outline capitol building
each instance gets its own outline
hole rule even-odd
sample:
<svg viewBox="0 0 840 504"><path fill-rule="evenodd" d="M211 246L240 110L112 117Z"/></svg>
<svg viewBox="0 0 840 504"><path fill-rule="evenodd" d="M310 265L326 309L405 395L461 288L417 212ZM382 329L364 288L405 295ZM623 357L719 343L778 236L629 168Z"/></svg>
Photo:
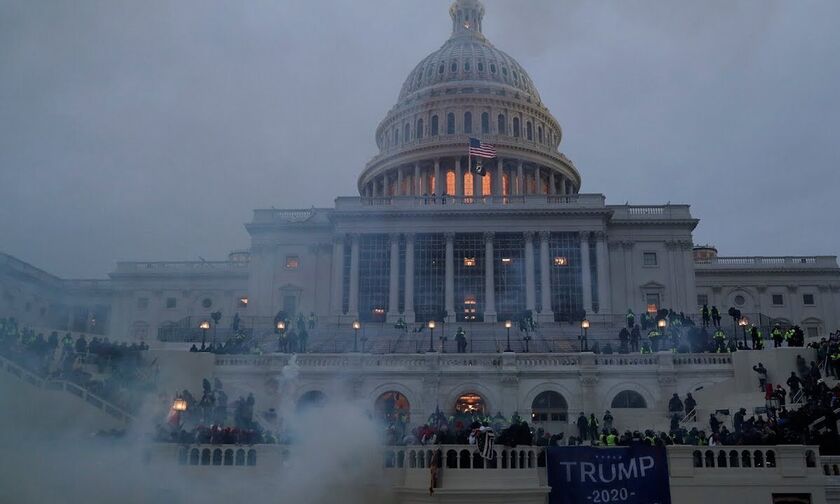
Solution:
<svg viewBox="0 0 840 504"><path fill-rule="evenodd" d="M541 98L535 82L515 59L492 44L484 30L485 7L478 0L456 0L450 9L452 33L442 46L421 60L403 82L396 102L374 130L378 152L360 169L356 187L328 208L256 209L246 226L251 245L221 261L171 262L119 262L104 280L62 279L14 257L0 253L0 317L12 317L29 326L147 343L171 369L161 371L171 390L199 387L201 377L216 376L234 391L254 391L258 404L273 402L282 372L293 357L277 351L278 315L293 324L301 316L310 327L308 347L294 358L301 376L292 393L297 403L339 396L365 401L373 412L385 394L397 393L415 425L436 411L452 414L468 410L527 417L551 432L573 433L578 412L602 414L609 409L622 429L667 428L666 405L673 394L695 393L702 422L717 410L764 406L751 366L761 361L771 369L769 380L778 384L796 368L795 356L811 350L785 348L727 354L599 354L581 351L581 337L615 348L629 309L637 315L666 308L698 319L702 305L719 308L728 337L741 342L742 332L727 313L733 307L767 335L772 325L800 326L812 342L840 328L840 269L835 256L777 257L725 257L712 246L696 244L692 235L700 220L687 204L611 204L607 195L585 192L586 166L578 166L562 152L564 129ZM217 355L185 352L191 345L231 338L234 314L237 326L262 348L256 355ZM496 148L496 158L479 159L467 153L471 137ZM468 352L456 353L454 335L459 327L466 333ZM520 332L516 324L529 312L536 325L531 333ZM208 331L199 327L218 310L222 321ZM806 482L823 481L820 474Z"/></svg>

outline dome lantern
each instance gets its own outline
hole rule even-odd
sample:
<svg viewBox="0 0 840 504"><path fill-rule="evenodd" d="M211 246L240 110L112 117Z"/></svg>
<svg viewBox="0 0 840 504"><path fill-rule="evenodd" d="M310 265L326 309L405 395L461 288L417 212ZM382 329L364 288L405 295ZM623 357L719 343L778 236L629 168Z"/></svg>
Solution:
<svg viewBox="0 0 840 504"><path fill-rule="evenodd" d="M470 36L482 38L482 23L484 15L484 7L479 0L456 0L450 8L450 14L453 24L453 30L452 37L465 36Z"/></svg>

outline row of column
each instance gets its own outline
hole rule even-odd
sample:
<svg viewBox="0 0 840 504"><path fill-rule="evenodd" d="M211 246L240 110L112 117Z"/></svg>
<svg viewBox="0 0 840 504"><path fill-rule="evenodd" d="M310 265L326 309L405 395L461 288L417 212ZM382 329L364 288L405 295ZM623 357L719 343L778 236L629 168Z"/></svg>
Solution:
<svg viewBox="0 0 840 504"><path fill-rule="evenodd" d="M497 158L493 160L484 160L484 168L491 175L491 194L483 194L482 185L482 177L473 177L473 196L503 196L536 194L561 195L574 193L574 188L570 179L552 169L538 166L525 165L523 161L518 161L515 168L505 168L503 159ZM454 169L441 169L441 159L436 159L432 167L423 166L418 162L408 168L398 167L393 172L378 176L366 184L363 194L366 197L403 196L419 196L433 193L439 195L446 193L446 179L448 173L455 173L455 196L465 196L464 179L467 166L462 167L461 158L454 158ZM506 171L512 183L505 195L502 184L502 177ZM542 173L547 173L547 188L543 188ZM530 190L528 181L534 182L534 190ZM390 190L391 183L395 183L395 192Z"/></svg>
<svg viewBox="0 0 840 504"><path fill-rule="evenodd" d="M550 231L524 232L525 266L525 308L536 313L536 291L534 237L539 236L539 258L540 264L541 304L540 319L553 320L551 305L550 270L552 262L549 247ZM599 313L611 313L609 286L609 260L607 254L606 237L603 232L581 232L580 237L583 307L587 313L593 313L592 280L590 258L590 243L594 238L596 254L597 288L599 295ZM414 300L415 246L414 233L403 234L406 244L405 259L404 313L399 313L399 250L400 234L390 234L390 265L387 319L394 322L401 316L408 322L414 322ZM496 322L495 288L494 233L487 231L484 235L485 251L485 299L484 322ZM337 236L334 241L333 258L333 279L332 302L333 312L339 315L343 313L345 240L343 236ZM445 233L445 308L451 318L455 316L454 247L455 233ZM358 317L359 257L359 235L353 233L350 237L350 270L347 314Z"/></svg>

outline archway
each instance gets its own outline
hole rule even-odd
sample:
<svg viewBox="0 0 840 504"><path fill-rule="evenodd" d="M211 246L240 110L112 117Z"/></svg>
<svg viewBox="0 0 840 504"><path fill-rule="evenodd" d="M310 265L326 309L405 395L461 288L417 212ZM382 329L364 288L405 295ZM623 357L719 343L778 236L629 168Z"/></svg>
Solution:
<svg viewBox="0 0 840 504"><path fill-rule="evenodd" d="M404 394L396 391L386 391L375 400L374 409L376 413L376 418L388 424L407 423L410 421L410 402Z"/></svg>
<svg viewBox="0 0 840 504"><path fill-rule="evenodd" d="M616 395L612 401L611 406L612 409L640 409L647 408L646 402L643 396L636 391L628 390L624 390Z"/></svg>
<svg viewBox="0 0 840 504"><path fill-rule="evenodd" d="M303 394L297 401L296 406L297 412L305 411L309 409L322 406L326 401L326 396L321 390L314 390Z"/></svg>
<svg viewBox="0 0 840 504"><path fill-rule="evenodd" d="M564 397L556 391L544 391L535 397L532 403L532 414L531 412L532 423L564 422L568 422L568 406Z"/></svg>

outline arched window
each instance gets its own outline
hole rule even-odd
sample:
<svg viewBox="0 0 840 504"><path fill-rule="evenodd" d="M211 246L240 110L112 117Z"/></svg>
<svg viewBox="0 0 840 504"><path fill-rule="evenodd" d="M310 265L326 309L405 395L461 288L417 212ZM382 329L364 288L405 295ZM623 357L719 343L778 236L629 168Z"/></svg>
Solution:
<svg viewBox="0 0 840 504"><path fill-rule="evenodd" d="M474 179L473 175L471 171L467 171L463 176L463 188L465 197L470 197L474 196Z"/></svg>
<svg viewBox="0 0 840 504"><path fill-rule="evenodd" d="M498 119L498 133L501 134L505 134L506 132L506 120L504 114L499 114Z"/></svg>
<svg viewBox="0 0 840 504"><path fill-rule="evenodd" d="M514 117L513 120L513 136L515 137L519 137L520 135L520 121L518 117Z"/></svg>
<svg viewBox="0 0 840 504"><path fill-rule="evenodd" d="M532 423L555 422L565 422L568 418L568 408L567 403L561 394L554 391L545 391L536 396L532 403Z"/></svg>
<svg viewBox="0 0 840 504"><path fill-rule="evenodd" d="M480 61L477 65L479 73L480 72L484 72L484 63Z"/></svg>
<svg viewBox="0 0 840 504"><path fill-rule="evenodd" d="M481 130L482 134L489 134L490 130L489 121L489 115L487 112L483 112L481 116Z"/></svg>
<svg viewBox="0 0 840 504"><path fill-rule="evenodd" d="M394 146L398 145L399 141L399 131L396 127L393 131L393 144Z"/></svg>
<svg viewBox="0 0 840 504"><path fill-rule="evenodd" d="M471 112L467 111L464 115L464 133L471 134L472 132L472 116Z"/></svg>
<svg viewBox="0 0 840 504"><path fill-rule="evenodd" d="M458 65L456 61L453 61L451 64L450 69L452 73L456 73L458 69Z"/></svg>
<svg viewBox="0 0 840 504"><path fill-rule="evenodd" d="M482 196L487 196L491 195L492 191L492 172L488 171L486 166L485 168L485 172L483 177L481 177L482 191Z"/></svg>
<svg viewBox="0 0 840 504"><path fill-rule="evenodd" d="M438 73L442 75L444 73L445 67L443 63L439 64Z"/></svg>
<svg viewBox="0 0 840 504"><path fill-rule="evenodd" d="M424 134L424 123L422 118L417 120L417 124L415 137L418 139L422 139Z"/></svg>
<svg viewBox="0 0 840 504"><path fill-rule="evenodd" d="M404 125L403 137L403 141L405 142L409 142L410 140L410 127L409 123Z"/></svg>
<svg viewBox="0 0 840 504"><path fill-rule="evenodd" d="M297 402L297 411L303 411L312 408L322 406L326 401L326 395L322 392L318 390L313 390L302 395Z"/></svg>
<svg viewBox="0 0 840 504"><path fill-rule="evenodd" d="M456 177L454 171L448 171L446 174L446 194L451 195L455 195L456 189L455 185L456 181Z"/></svg>
<svg viewBox="0 0 840 504"><path fill-rule="evenodd" d="M482 415L486 413L486 407L484 399L480 395L473 393L462 394L456 401L455 406L455 412L462 414L477 414Z"/></svg>
<svg viewBox="0 0 840 504"><path fill-rule="evenodd" d="M448 113L447 116L447 134L451 135L456 133L455 132L455 117L454 113Z"/></svg>
<svg viewBox="0 0 840 504"><path fill-rule="evenodd" d="M379 396L374 405L376 417L387 424L407 424L410 420L410 404L406 396L396 391L388 391Z"/></svg>
<svg viewBox="0 0 840 504"><path fill-rule="evenodd" d="M642 396L637 392L629 390L625 390L616 395L611 404L611 408L617 409L626 408L634 408L632 409L646 408L646 402Z"/></svg>
<svg viewBox="0 0 840 504"><path fill-rule="evenodd" d="M490 70L492 74L496 74L497 70L497 68L495 64L491 63L490 68Z"/></svg>
<svg viewBox="0 0 840 504"><path fill-rule="evenodd" d="M437 115L433 115L431 119L431 127L430 136L437 136L439 132L439 120Z"/></svg>
<svg viewBox="0 0 840 504"><path fill-rule="evenodd" d="M466 61L464 65L464 71L466 72L470 72L471 70L471 65L469 61Z"/></svg>
<svg viewBox="0 0 840 504"><path fill-rule="evenodd" d="M539 126L538 129L538 139L539 143L543 143L544 138L543 134L543 130L542 126Z"/></svg>
<svg viewBox="0 0 840 504"><path fill-rule="evenodd" d="M533 139L533 129L532 124L529 120L526 124L526 134L527 140L532 141Z"/></svg>

